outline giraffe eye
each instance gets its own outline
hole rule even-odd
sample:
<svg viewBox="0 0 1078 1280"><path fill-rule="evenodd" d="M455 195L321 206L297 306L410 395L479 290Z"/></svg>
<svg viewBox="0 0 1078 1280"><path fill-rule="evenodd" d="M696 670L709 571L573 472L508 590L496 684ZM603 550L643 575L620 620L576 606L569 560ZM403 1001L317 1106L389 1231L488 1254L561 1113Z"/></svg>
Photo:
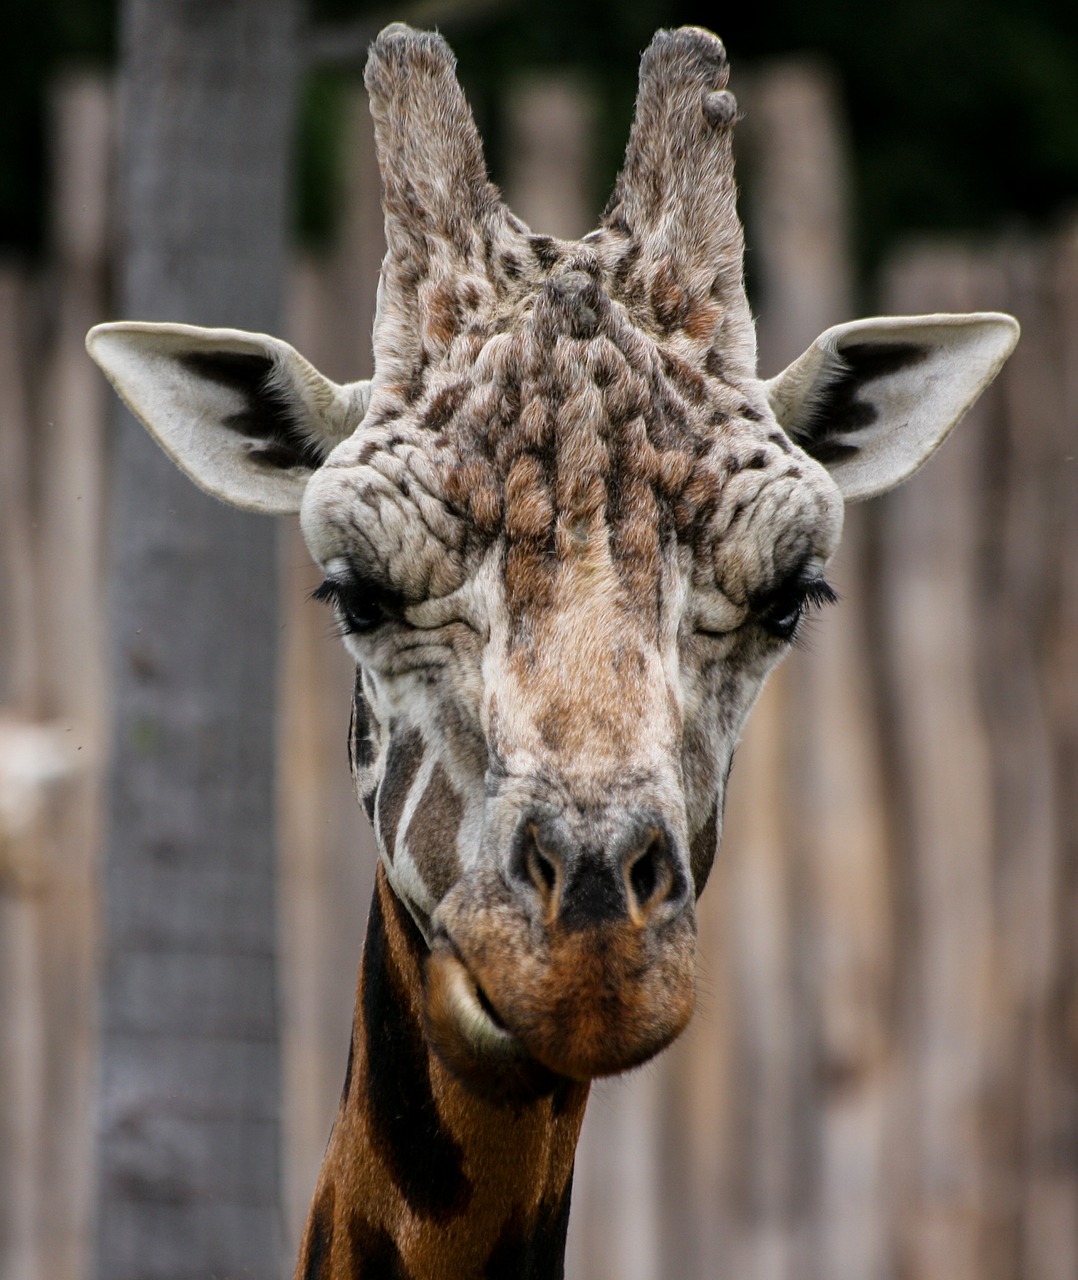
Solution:
<svg viewBox="0 0 1078 1280"><path fill-rule="evenodd" d="M837 595L822 577L806 581L800 578L796 578L783 584L762 603L758 610L759 622L768 634L781 641L789 641L793 639L803 616L808 608L831 604L837 602Z"/></svg>
<svg viewBox="0 0 1078 1280"><path fill-rule="evenodd" d="M336 612L344 634L366 634L372 632L391 617L400 613L402 606L397 597L375 582L351 573L346 576L332 572L312 594L311 598L332 605Z"/></svg>

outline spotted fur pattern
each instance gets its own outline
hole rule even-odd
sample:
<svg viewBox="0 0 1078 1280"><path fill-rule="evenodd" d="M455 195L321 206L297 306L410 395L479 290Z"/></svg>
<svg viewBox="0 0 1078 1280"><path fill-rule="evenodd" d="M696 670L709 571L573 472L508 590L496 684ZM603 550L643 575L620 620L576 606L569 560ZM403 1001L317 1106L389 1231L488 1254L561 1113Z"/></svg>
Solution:
<svg viewBox="0 0 1078 1280"><path fill-rule="evenodd" d="M697 28L659 35L646 55L626 164L598 230L576 243L530 233L488 183L480 143L443 40L392 26L373 45L367 73L383 180L388 245L375 328L376 373L363 426L335 448L307 486L301 521L358 668L350 742L354 781L380 841L380 880L361 977L349 1078L296 1276L560 1276L573 1150L589 1078L631 1066L663 1048L687 1022L693 1003L696 899L718 846L726 774L746 714L790 636L776 621L781 605L820 577L841 529L841 499L826 472L779 429L756 376L754 338L743 286L729 131L735 116L722 44ZM451 978L465 969L495 1027L525 1047L528 1066L490 1092L487 1066L455 1028Z"/></svg>
<svg viewBox="0 0 1078 1280"><path fill-rule="evenodd" d="M696 30L661 34L643 62L641 96L625 169L601 228L577 244L531 234L505 207L487 181L475 130L441 39L393 28L374 45L368 75L385 184L388 244L375 338L377 376L363 428L336 449L309 485L302 518L308 541L321 564L342 560L400 600L398 615L373 634L346 638L363 672L357 687L356 785L375 822L391 882L423 924L456 878L487 858L491 777L539 777L565 801L588 807L626 786L673 810L680 840L695 847L693 877L701 888L716 844L712 824L733 745L764 676L784 648L752 626L754 606L801 568L824 565L838 537L842 506L829 476L777 428L754 377L730 372L755 362L740 276L741 234L734 211L728 120L713 124L704 107L727 78L721 44ZM655 145L656 130L675 139L679 120L693 125L684 147ZM451 812L442 841L427 839L437 812ZM449 172L457 183L451 203L438 176Z"/></svg>

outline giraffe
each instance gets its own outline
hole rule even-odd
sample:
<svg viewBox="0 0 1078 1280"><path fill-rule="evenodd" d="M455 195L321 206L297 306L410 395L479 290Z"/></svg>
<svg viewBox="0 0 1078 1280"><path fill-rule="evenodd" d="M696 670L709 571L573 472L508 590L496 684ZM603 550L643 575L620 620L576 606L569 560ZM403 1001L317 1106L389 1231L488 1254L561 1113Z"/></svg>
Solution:
<svg viewBox="0 0 1078 1280"><path fill-rule="evenodd" d="M444 40L394 23L373 42L366 72L382 176L387 248L379 285L373 380L336 386L280 339L232 330L127 322L96 326L87 345L119 393L176 463L212 495L257 512L297 513L345 645L356 663L349 752L356 791L374 826L380 853L341 1101L301 1245L296 1280L562 1276L574 1153L592 1078L624 1071L654 1056L683 1030L694 1007L695 907L720 842L725 789L736 740L764 680L796 638L804 613L835 600L824 571L840 536L844 503L891 489L923 464L998 371L1018 338L1014 319L995 313L862 320L830 328L782 374L761 380L743 274L730 138L737 113L722 42L698 27L658 33L643 57L636 111L623 168L597 230L573 243L530 232L489 183L480 140Z"/></svg>

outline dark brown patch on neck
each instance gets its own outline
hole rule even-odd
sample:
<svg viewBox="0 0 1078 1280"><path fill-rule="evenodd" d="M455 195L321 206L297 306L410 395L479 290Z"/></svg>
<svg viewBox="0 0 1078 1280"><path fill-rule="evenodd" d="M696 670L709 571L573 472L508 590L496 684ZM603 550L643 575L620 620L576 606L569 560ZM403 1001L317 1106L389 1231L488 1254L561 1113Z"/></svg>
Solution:
<svg viewBox="0 0 1078 1280"><path fill-rule="evenodd" d="M419 994L418 952L423 942L380 874L370 914L362 977L362 1002L365 1028L366 1110L371 1143L406 1203L415 1214L445 1224L466 1209L473 1189L463 1170L464 1152L443 1124L432 1091L426 1041L410 991Z"/></svg>
<svg viewBox="0 0 1078 1280"><path fill-rule="evenodd" d="M553 1204L540 1203L537 1216L529 1222L519 1210L510 1214L483 1271L484 1280L562 1280L569 1215L572 1180L570 1176L560 1200Z"/></svg>
<svg viewBox="0 0 1078 1280"><path fill-rule="evenodd" d="M424 1030L424 973L430 953L404 905L392 891L380 865L359 984L351 1077L331 1138L294 1280L478 1280L485 1275L544 1280L562 1275L569 1179L589 1085L566 1080L557 1083L551 1096L506 1106L475 1097L432 1051Z"/></svg>
<svg viewBox="0 0 1078 1280"><path fill-rule="evenodd" d="M351 1276L356 1280L413 1280L391 1235L384 1228L375 1227L353 1209L349 1217L347 1227L351 1251Z"/></svg>

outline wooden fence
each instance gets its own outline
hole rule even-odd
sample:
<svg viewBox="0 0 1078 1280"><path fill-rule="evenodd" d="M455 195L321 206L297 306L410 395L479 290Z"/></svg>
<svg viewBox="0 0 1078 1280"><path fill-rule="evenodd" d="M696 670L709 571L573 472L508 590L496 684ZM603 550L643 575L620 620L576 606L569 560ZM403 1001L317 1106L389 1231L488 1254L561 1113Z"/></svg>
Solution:
<svg viewBox="0 0 1078 1280"><path fill-rule="evenodd" d="M595 1090L578 1164L568 1269L577 1280L1069 1280L1078 1272L1078 312L1078 225L1042 240L908 246L891 261L873 307L901 312L1004 308L1022 320L1024 339L996 386L914 483L849 515L834 582L843 597L770 683L737 756L723 849L700 909L700 1008L687 1034L654 1065ZM0 1274L7 1280L82 1280L91 1232L97 828L105 703L101 638L105 387L81 354L81 331L106 313L109 90L82 78L56 88L56 257L42 278L0 267L0 966ZM338 1096L374 855L372 838L351 795L344 746L351 673L321 614L304 599L313 579L295 530L282 541L285 625L281 681L281 924L287 1237L295 1242ZM749 115L741 144L754 177L747 201L764 370L775 371L827 325L852 315L840 114L819 68L777 66L736 87ZM341 236L329 259L295 264L290 337L332 377L369 372L369 329L381 234L369 125L358 93L349 129L349 193ZM541 231L569 235L587 229L587 94L570 82L524 84L509 106L510 199Z"/></svg>

